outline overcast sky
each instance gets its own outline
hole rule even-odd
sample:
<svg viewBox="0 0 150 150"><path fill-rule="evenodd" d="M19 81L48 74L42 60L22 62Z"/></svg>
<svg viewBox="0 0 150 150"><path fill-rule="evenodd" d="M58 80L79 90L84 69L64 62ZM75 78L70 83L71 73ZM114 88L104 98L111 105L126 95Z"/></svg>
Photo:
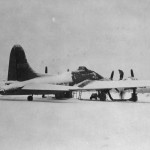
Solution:
<svg viewBox="0 0 150 150"><path fill-rule="evenodd" d="M31 66L38 72L44 72L44 66L47 65L49 69L49 73L52 74L65 71L69 68L72 70L77 69L79 65L84 65L104 76L110 76L111 71L115 69L115 76L118 77L117 69L122 69L125 71L126 77L130 75L129 71L132 67L136 75L139 79L150 79L150 0L27 0L0 0L0 48L1 46L0 64L1 76L6 77L7 73L9 54L11 49L14 44L20 44L24 49Z"/></svg>

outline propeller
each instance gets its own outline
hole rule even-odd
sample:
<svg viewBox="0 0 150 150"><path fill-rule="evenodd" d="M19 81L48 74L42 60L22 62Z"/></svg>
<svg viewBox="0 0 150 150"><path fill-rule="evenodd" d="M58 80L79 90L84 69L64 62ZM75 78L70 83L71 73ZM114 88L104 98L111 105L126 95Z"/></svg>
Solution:
<svg viewBox="0 0 150 150"><path fill-rule="evenodd" d="M113 80L114 75L114 71L112 71L110 78L110 80Z"/></svg>
<svg viewBox="0 0 150 150"><path fill-rule="evenodd" d="M124 89L123 88L120 92L118 89L119 93L120 99L124 99L124 95L125 95ZM119 69L118 72L119 70L119 76L120 74L119 80L123 80L124 74L124 72L123 71Z"/></svg>
<svg viewBox="0 0 150 150"><path fill-rule="evenodd" d="M119 94L121 100L124 99L125 91L123 90L121 90Z"/></svg>
<svg viewBox="0 0 150 150"><path fill-rule="evenodd" d="M48 72L48 67L46 65L45 70L45 74L49 73Z"/></svg>
<svg viewBox="0 0 150 150"><path fill-rule="evenodd" d="M132 68L131 70L131 77L135 78L134 77L134 73Z"/></svg>
<svg viewBox="0 0 150 150"><path fill-rule="evenodd" d="M119 69L118 71L119 71L120 76L119 80L123 80L124 74L124 72L123 71Z"/></svg>
<svg viewBox="0 0 150 150"><path fill-rule="evenodd" d="M110 80L113 80L114 75L114 71L112 71L110 78ZM109 93L109 97L112 99L111 95ZM116 87L116 91L119 92L119 91Z"/></svg>

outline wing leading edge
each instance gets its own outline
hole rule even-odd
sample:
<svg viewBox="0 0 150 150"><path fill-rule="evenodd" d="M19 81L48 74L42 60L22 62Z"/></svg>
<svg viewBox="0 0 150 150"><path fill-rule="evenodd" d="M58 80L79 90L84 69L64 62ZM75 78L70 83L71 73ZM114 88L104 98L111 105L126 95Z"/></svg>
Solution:
<svg viewBox="0 0 150 150"><path fill-rule="evenodd" d="M150 80L132 80L130 81L94 81L85 86L81 88L77 88L75 89L74 87L74 90L97 90L106 89L121 88L135 88L142 87L140 88L145 87L150 87Z"/></svg>
<svg viewBox="0 0 150 150"><path fill-rule="evenodd" d="M122 88L129 88L146 87L150 87L150 80L139 80L123 81L99 81L95 80L97 81L88 82L90 83L88 84L81 88L82 87L68 86L62 85L46 84L28 84L23 87L22 90L34 90L32 91L36 90L45 91L43 90L50 91L70 91L87 90L96 90L105 89Z"/></svg>

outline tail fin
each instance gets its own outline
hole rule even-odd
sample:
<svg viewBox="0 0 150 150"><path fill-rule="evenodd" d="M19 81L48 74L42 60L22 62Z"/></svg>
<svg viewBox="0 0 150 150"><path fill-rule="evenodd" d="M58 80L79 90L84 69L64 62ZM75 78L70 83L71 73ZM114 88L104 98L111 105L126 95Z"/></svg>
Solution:
<svg viewBox="0 0 150 150"><path fill-rule="evenodd" d="M35 73L28 63L26 57L25 53L23 49L20 45L14 45L11 51L10 56L9 63L8 76L8 80L12 80L23 81L27 80L40 76L39 74Z"/></svg>

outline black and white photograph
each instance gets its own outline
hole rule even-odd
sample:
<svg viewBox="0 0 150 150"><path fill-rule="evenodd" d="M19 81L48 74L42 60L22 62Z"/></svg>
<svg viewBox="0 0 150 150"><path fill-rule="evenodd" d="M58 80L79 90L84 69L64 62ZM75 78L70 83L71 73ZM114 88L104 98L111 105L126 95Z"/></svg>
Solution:
<svg viewBox="0 0 150 150"><path fill-rule="evenodd" d="M4 150L150 150L150 47L150 0L25 0L0 0L0 149Z"/></svg>

